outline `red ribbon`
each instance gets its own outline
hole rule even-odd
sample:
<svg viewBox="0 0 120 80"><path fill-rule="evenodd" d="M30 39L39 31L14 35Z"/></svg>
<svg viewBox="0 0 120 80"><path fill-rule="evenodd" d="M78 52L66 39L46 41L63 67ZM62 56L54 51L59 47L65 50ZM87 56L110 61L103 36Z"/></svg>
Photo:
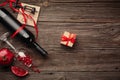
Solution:
<svg viewBox="0 0 120 80"><path fill-rule="evenodd" d="M66 44L67 46L69 42L74 43L75 41L75 36L73 34L73 37L71 33L69 36L70 37L68 37L64 35L62 37L62 41L66 41L67 42Z"/></svg>
<svg viewBox="0 0 120 80"><path fill-rule="evenodd" d="M25 28L27 22L27 18L31 19L33 21L35 30L36 32L36 40L38 37L38 29L37 25L32 17L24 12L25 11L22 7L21 10L17 9L13 7L13 3L17 2L15 1L17 0L7 0L5 1L1 4L0 5L0 6L4 6L8 4L9 4L9 6L14 12L21 13L23 17L24 21L24 23L21 27L20 25L20 29L19 27L18 30L17 30L13 33L11 37L14 38L19 32ZM18 4L20 5L18 6L23 7L21 3Z"/></svg>

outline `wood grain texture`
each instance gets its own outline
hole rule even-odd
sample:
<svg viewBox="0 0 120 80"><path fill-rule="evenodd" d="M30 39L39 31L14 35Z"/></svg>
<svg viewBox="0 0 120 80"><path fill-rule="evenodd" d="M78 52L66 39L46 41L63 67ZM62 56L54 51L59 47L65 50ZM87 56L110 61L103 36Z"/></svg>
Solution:
<svg viewBox="0 0 120 80"><path fill-rule="evenodd" d="M88 3L93 2L100 2L98 3L103 2L101 3L110 2L119 2L119 0L50 0L48 1L59 3L74 3L72 2L76 3L80 2L78 3L83 3L90 2ZM45 0L47 1L49 0Z"/></svg>
<svg viewBox="0 0 120 80"><path fill-rule="evenodd" d="M120 78L119 73L120 75L120 72L42 72L39 74L30 72L30 73L31 74L26 77L21 78L14 76L12 76L12 73L8 72L4 72L4 74L2 73L0 73L1 76L5 76L0 79L5 80L7 79L5 77L9 78L9 80L29 80L27 79L32 80L41 80L39 79L46 80L81 80L79 79L86 80L119 80ZM4 75L5 74L7 75Z"/></svg>
<svg viewBox="0 0 120 80"><path fill-rule="evenodd" d="M120 80L120 1L118 0L64 0L20 0L23 2L36 5L41 6L41 12L39 16L38 24L39 32L39 37L37 41L44 49L48 51L49 55L49 59L43 59L37 52L23 44L16 39L10 39L9 41L18 49L22 47L28 51L28 52L32 57L35 65L40 69L41 69L41 73L39 74L30 71L30 75L24 78L20 78L15 76L11 73L9 68L0 68L0 75L2 80L14 80L41 80L39 79L46 80ZM64 31L68 31L77 34L77 40L73 48L70 48L60 45L60 38ZM0 35L7 31L7 30L2 27L2 25L0 25ZM7 47L8 47L5 43L1 42L0 43L0 48ZM26 69L27 68L18 62L14 62L16 63L14 64L25 68ZM27 27L27 28L35 34L34 28L32 27ZM13 14L11 10L6 7L16 18L17 14Z"/></svg>
<svg viewBox="0 0 120 80"><path fill-rule="evenodd" d="M119 22L120 16L120 12L119 10L120 6L119 6L120 4L118 3L113 3L115 4L109 3L51 3L47 2L49 3L45 6L43 6L40 16L39 21L49 21L64 22ZM45 14L46 13L48 14Z"/></svg>

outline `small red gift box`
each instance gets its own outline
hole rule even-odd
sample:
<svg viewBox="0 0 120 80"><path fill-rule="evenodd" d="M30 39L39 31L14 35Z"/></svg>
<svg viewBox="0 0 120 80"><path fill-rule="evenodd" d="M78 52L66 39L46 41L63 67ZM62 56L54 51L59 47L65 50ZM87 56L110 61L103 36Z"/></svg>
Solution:
<svg viewBox="0 0 120 80"><path fill-rule="evenodd" d="M60 43L67 46L72 47L73 47L74 44L76 39L76 34L70 33L66 31L65 31L61 38L61 42Z"/></svg>

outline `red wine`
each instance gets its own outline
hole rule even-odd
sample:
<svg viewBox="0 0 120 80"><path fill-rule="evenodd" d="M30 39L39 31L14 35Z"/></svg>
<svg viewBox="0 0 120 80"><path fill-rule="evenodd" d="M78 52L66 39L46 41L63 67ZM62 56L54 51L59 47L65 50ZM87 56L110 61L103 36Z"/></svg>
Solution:
<svg viewBox="0 0 120 80"><path fill-rule="evenodd" d="M21 25L22 27L22 24L15 18L4 8L0 8L0 23L11 32L12 35L16 30L20 28ZM41 47L40 48L40 44L39 46L35 41L35 37L34 36L28 29L25 28L19 32L16 36L18 39L30 46L34 48L43 56L47 56L48 53Z"/></svg>

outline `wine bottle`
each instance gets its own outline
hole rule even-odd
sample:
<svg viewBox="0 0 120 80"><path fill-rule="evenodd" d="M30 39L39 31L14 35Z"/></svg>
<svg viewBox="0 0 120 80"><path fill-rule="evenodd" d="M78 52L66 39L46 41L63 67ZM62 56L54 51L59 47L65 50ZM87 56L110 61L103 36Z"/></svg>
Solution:
<svg viewBox="0 0 120 80"><path fill-rule="evenodd" d="M12 35L16 30L20 28L21 25L22 27L22 24L15 18L4 8L0 8L0 23L11 32ZM47 56L48 53L41 47L39 46L41 45L37 45L39 44L35 42L35 38L34 35L27 29L25 28L19 32L15 37L16 37L20 40L28 45L29 45L34 48L43 56Z"/></svg>

